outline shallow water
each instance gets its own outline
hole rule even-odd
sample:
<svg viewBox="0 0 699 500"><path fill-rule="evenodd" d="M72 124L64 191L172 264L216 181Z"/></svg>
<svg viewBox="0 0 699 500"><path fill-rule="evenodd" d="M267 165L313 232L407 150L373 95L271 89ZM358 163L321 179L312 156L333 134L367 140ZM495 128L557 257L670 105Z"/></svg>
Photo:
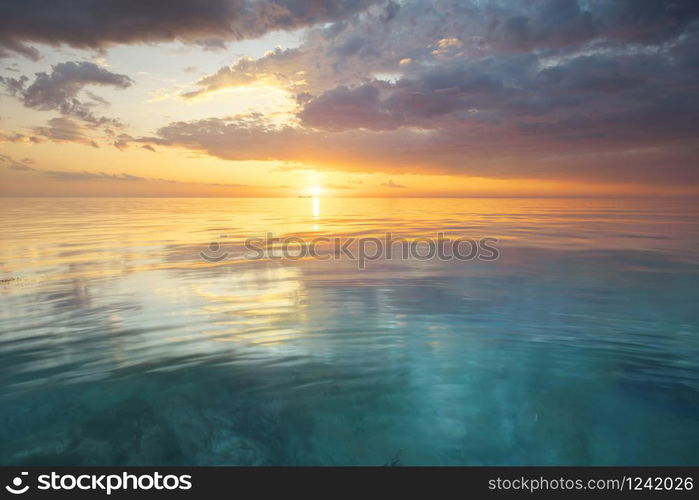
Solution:
<svg viewBox="0 0 699 500"><path fill-rule="evenodd" d="M696 205L670 200L469 199L0 199L0 322L0 464L242 464L398 464L699 464L699 210ZM387 230L409 240L445 233L453 237L496 237L500 256L497 261L385 260L369 262L363 271L350 259L251 259L240 247L245 238L266 236L382 236ZM207 262L198 255L216 241L222 262Z"/></svg>

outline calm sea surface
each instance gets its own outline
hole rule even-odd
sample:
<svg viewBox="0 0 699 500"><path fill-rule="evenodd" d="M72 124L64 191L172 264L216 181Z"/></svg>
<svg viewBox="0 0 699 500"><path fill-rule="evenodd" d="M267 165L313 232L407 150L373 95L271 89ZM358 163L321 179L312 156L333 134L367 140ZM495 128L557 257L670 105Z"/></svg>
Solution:
<svg viewBox="0 0 699 500"><path fill-rule="evenodd" d="M2 199L0 207L0 465L305 464L543 464L699 464L699 207L673 200L470 199ZM350 257L282 259L273 250L253 259L242 245L250 237L382 237L387 231L411 241L444 233L450 237L498 238L499 260L384 259L368 262L364 271Z"/></svg>

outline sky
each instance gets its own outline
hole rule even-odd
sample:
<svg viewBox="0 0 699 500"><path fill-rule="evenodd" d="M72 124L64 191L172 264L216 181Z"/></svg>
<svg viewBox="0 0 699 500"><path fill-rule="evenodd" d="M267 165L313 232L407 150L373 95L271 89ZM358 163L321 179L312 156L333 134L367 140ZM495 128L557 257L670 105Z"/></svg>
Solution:
<svg viewBox="0 0 699 500"><path fill-rule="evenodd" d="M699 189L699 3L694 0L259 0L0 0L0 196L295 196L321 193L325 196L612 196L697 195Z"/></svg>

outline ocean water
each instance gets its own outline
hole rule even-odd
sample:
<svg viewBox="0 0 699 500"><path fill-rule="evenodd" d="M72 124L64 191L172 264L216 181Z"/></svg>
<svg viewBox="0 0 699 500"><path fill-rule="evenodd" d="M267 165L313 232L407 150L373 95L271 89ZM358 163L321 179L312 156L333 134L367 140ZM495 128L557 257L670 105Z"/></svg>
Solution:
<svg viewBox="0 0 699 500"><path fill-rule="evenodd" d="M686 200L486 199L68 199L0 199L0 465L584 465L699 464L699 206ZM353 259L279 258L274 249L252 259L242 243L250 237L382 237L387 231L411 241L444 233L450 237L497 238L498 260L383 259L367 262L363 271Z"/></svg>

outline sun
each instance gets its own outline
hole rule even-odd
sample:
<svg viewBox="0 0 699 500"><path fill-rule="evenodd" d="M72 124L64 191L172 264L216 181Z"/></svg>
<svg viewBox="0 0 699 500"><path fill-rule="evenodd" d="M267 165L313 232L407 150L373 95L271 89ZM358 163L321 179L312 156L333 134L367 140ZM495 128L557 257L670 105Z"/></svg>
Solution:
<svg viewBox="0 0 699 500"><path fill-rule="evenodd" d="M316 185L315 186L311 186L309 189L309 193L313 196L318 196L323 193L321 192L323 191L321 187Z"/></svg>

